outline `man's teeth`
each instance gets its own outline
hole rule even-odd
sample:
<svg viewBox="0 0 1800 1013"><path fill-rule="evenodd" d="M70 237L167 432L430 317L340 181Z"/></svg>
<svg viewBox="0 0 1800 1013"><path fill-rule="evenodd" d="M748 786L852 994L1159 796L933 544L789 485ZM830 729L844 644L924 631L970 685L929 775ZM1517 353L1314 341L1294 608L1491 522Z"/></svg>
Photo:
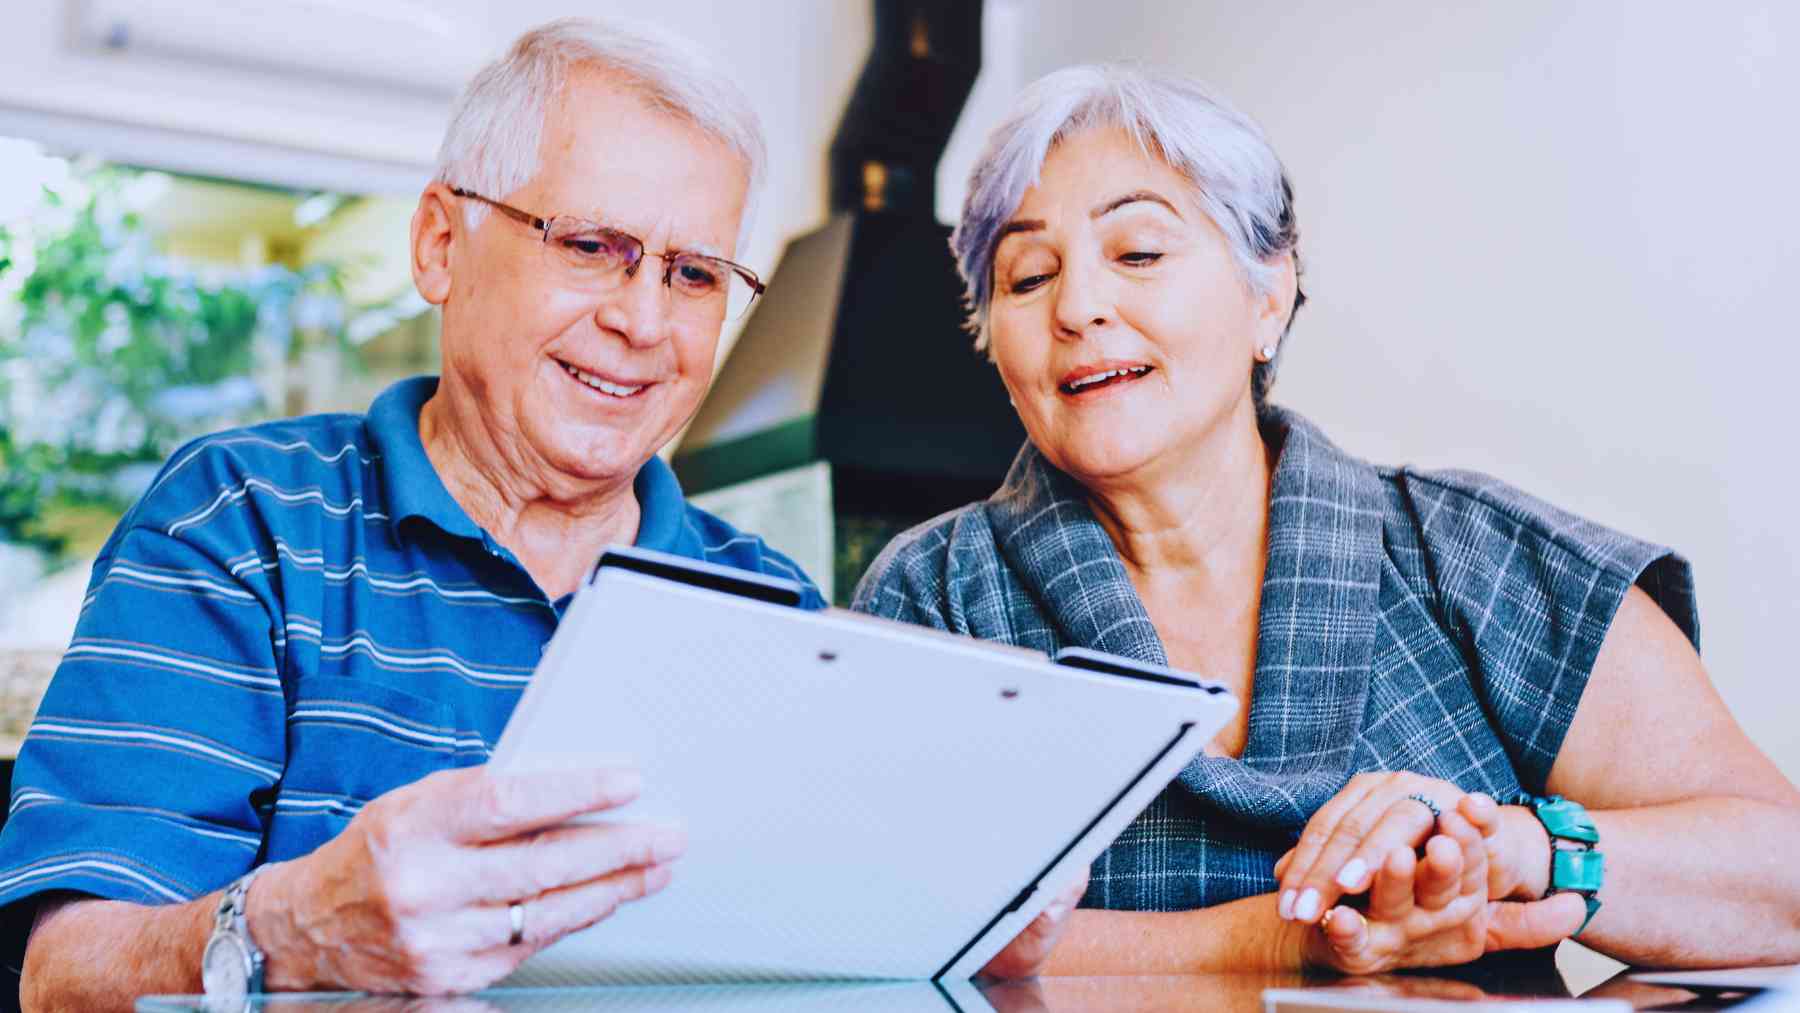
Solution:
<svg viewBox="0 0 1800 1013"><path fill-rule="evenodd" d="M1075 391L1125 375L1140 376L1148 372L1151 367L1145 366L1117 369L1090 375L1067 384L1068 390Z"/></svg>
<svg viewBox="0 0 1800 1013"><path fill-rule="evenodd" d="M584 384L610 395L618 397L628 397L643 389L643 385L630 386L615 384L586 372L566 363L560 363L569 374Z"/></svg>

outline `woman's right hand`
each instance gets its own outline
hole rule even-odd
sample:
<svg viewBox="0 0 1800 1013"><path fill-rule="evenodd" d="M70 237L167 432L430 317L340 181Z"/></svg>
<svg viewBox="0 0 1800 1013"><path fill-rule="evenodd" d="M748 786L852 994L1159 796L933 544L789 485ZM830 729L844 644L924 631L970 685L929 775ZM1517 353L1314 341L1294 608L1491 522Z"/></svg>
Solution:
<svg viewBox="0 0 1800 1013"><path fill-rule="evenodd" d="M630 769L502 775L475 767L438 772L369 802L343 832L307 857L271 866L253 882L247 902L248 932L265 954L266 987L271 990L329 989L438 995L475 991L506 976L533 953L667 884L671 862L685 850L685 837L678 829L631 823L568 824L572 818L617 808L637 797L640 777ZM523 942L513 946L510 904L524 902Z"/></svg>
<svg viewBox="0 0 1800 1013"><path fill-rule="evenodd" d="M1394 848L1381 860L1371 884L1366 913L1341 904L1331 909L1319 925L1306 928L1303 960L1309 965L1358 976L1400 969L1462 964L1497 949L1534 948L1551 945L1575 932L1586 913L1580 897L1560 896L1526 903L1489 900L1488 844L1498 828L1496 807L1467 796L1438 820L1438 832L1427 841L1422 859L1409 848Z"/></svg>

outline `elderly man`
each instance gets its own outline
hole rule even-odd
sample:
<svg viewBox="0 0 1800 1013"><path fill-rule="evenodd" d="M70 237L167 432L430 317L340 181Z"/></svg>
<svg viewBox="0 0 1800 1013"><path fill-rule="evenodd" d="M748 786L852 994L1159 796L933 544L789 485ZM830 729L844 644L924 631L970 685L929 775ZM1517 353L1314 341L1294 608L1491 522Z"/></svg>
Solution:
<svg viewBox="0 0 1800 1013"><path fill-rule="evenodd" d="M547 778L489 776L482 767L573 592L604 545L623 542L798 580L819 596L790 560L688 504L656 453L697 410L726 315L762 288L753 272L733 262L765 158L759 124L740 91L677 43L618 25L568 19L526 34L463 94L411 226L412 268L419 292L442 309L442 378L405 381L381 394L366 415L294 419L206 437L176 454L101 552L79 627L18 760L11 818L0 838L0 904L29 934L20 993L28 1008L122 1008L140 993L330 988L437 993L473 990L502 978L535 951L662 887L684 845L675 827L568 823L633 798L637 775L621 768ZM1022 936L995 969L1029 970L1054 939L1055 918Z"/></svg>

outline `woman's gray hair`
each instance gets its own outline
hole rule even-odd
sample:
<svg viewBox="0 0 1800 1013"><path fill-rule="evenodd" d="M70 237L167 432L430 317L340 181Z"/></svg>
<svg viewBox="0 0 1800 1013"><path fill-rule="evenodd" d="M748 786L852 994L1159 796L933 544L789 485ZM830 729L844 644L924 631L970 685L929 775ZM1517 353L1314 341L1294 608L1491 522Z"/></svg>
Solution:
<svg viewBox="0 0 1800 1013"><path fill-rule="evenodd" d="M1029 86L1019 97L1010 116L993 131L970 177L961 219L950 240L966 289L969 329L975 334L977 351L989 348L988 318L993 292L993 263L999 231L1019 207L1027 190L1037 183L1049 152L1061 141L1093 127L1114 127L1126 131L1145 151L1165 161L1192 184L1195 202L1223 233L1251 288L1266 294L1280 273L1274 258L1292 253L1298 271L1298 232L1291 187L1280 162L1258 125L1193 79L1145 68L1119 65L1082 65L1055 71ZM1284 339L1273 361L1255 364L1251 390L1259 406L1273 382ZM1297 290L1293 311L1297 311L1306 297Z"/></svg>
<svg viewBox="0 0 1800 1013"><path fill-rule="evenodd" d="M569 17L551 21L520 36L502 57L477 72L457 99L437 157L435 180L501 200L530 181L540 168L541 142L547 117L575 67L589 68L614 76L653 106L680 117L722 142L744 160L749 185L738 241L740 249L748 238L768 159L762 126L746 95L689 41L643 24L614 19ZM473 227L489 210L482 202L468 201L464 217Z"/></svg>

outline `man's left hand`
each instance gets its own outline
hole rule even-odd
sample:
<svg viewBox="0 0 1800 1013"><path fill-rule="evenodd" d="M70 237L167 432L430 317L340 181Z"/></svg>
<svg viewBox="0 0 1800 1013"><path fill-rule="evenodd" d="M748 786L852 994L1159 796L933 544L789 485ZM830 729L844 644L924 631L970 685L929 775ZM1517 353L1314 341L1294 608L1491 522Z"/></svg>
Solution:
<svg viewBox="0 0 1800 1013"><path fill-rule="evenodd" d="M1089 872L1084 868L1076 881L1072 882L1010 943L980 971L978 977L996 979L1026 978L1038 975L1047 963L1073 912L1088 887Z"/></svg>

